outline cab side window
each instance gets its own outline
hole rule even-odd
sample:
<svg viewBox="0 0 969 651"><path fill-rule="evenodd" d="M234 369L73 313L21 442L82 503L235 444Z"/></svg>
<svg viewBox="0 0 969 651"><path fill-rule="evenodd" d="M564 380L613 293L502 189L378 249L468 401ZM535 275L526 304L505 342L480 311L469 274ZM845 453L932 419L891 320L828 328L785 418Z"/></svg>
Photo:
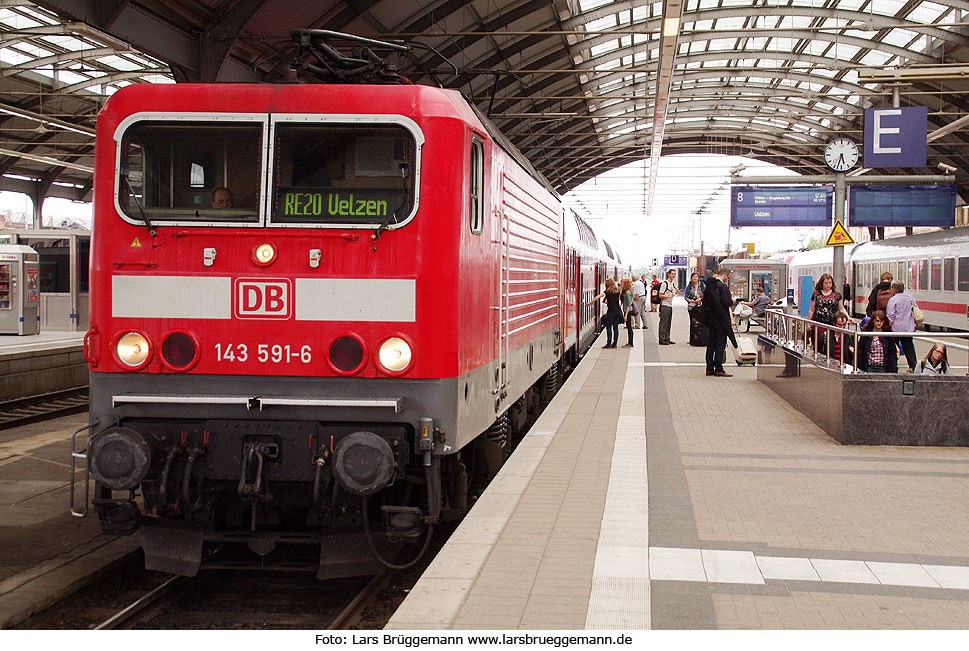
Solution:
<svg viewBox="0 0 969 651"><path fill-rule="evenodd" d="M482 233L484 221L483 180L484 182L483 167L484 158L482 141L474 137L471 144L470 157L469 188L469 223L471 232L477 234Z"/></svg>

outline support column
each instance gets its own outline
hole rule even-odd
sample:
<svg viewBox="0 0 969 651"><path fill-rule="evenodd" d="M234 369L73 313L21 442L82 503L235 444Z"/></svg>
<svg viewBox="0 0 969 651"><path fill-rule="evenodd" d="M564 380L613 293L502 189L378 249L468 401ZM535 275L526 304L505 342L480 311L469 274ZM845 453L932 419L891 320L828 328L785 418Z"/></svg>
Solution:
<svg viewBox="0 0 969 651"><path fill-rule="evenodd" d="M835 219L839 221L845 226L846 175L843 171L835 174L835 192L834 196L835 206ZM834 288L840 290L845 275L844 264L844 246L834 246L832 273Z"/></svg>

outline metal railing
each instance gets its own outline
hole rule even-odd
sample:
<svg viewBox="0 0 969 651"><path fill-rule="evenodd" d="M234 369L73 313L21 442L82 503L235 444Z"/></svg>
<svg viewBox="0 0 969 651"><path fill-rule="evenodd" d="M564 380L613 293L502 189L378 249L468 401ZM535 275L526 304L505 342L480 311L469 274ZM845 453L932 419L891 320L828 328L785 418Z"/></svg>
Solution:
<svg viewBox="0 0 969 651"><path fill-rule="evenodd" d="M843 328L819 323L797 315L787 314L777 309L767 309L764 318L766 331L763 335L781 347L797 353L804 359L820 367L845 373L864 373L858 369L859 342L862 337L888 336L897 339L958 339L969 340L969 332L893 332L889 333L859 330L854 322ZM953 362L949 359L950 368Z"/></svg>

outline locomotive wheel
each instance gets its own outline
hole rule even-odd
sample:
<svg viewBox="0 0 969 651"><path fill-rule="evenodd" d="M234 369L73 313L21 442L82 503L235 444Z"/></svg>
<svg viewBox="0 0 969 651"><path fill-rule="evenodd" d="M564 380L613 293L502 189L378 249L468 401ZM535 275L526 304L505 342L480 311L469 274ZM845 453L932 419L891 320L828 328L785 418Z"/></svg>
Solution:
<svg viewBox="0 0 969 651"><path fill-rule="evenodd" d="M510 428L509 433L513 441L517 443L520 439L526 427L528 419L528 413L526 405L526 399L523 397L515 401L508 411L509 424Z"/></svg>
<svg viewBox="0 0 969 651"><path fill-rule="evenodd" d="M480 436L475 441L475 463L473 473L474 479L490 482L500 469L509 455L510 446L509 439L509 431L510 427L508 413L505 412Z"/></svg>
<svg viewBox="0 0 969 651"><path fill-rule="evenodd" d="M508 412L506 411L485 431L484 436L494 445L502 449L507 449L509 443L510 421Z"/></svg>
<svg viewBox="0 0 969 651"><path fill-rule="evenodd" d="M541 384L540 393L542 409L549 403L557 392L559 387L558 382L558 368L557 364L551 367L545 375Z"/></svg>

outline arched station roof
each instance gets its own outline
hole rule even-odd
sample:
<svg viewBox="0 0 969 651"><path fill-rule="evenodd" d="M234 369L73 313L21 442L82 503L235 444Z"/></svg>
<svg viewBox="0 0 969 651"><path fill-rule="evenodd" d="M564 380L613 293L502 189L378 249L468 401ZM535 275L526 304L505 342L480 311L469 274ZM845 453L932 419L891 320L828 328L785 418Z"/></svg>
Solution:
<svg viewBox="0 0 969 651"><path fill-rule="evenodd" d="M294 57L291 29L315 28L420 44L402 62L401 71L413 81L460 89L489 116L561 193L605 171L645 157L657 165L659 153L713 153L741 155L781 165L805 174L823 174L822 145L839 134L861 142L862 112L865 107L925 105L929 113L929 166L942 162L955 167L961 195L969 198L969 136L960 120L969 114L969 0L666 0L167 0L0 0L0 188L80 199L90 196L93 130L97 110L110 93L126 84L165 81L269 81L282 78Z"/></svg>

